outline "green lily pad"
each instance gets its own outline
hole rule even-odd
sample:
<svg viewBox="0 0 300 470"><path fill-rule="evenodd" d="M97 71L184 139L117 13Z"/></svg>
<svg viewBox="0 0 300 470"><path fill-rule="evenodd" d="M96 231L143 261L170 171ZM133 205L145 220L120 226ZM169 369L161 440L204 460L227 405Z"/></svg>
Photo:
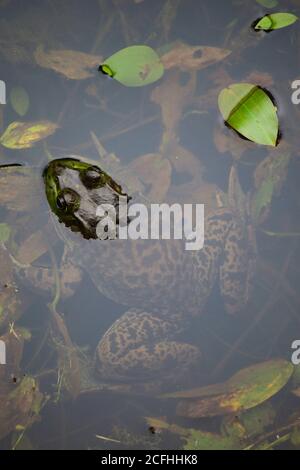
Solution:
<svg viewBox="0 0 300 470"><path fill-rule="evenodd" d="M138 87L150 84L160 79L164 72L164 68L157 53L150 47L142 45L135 45L122 49L106 59L99 69L105 74L109 75L122 84L129 87Z"/></svg>
<svg viewBox="0 0 300 470"><path fill-rule="evenodd" d="M266 15L262 18L258 20L254 27L255 30L259 30L270 31L280 29L291 25L295 23L299 19L296 15L289 13L273 13L275 14Z"/></svg>
<svg viewBox="0 0 300 470"><path fill-rule="evenodd" d="M221 91L218 101L221 113L226 123L233 129L251 141L263 145L276 146L278 136L279 128L277 113L277 109L268 95L265 91L256 85L244 83L234 84Z"/></svg>
<svg viewBox="0 0 300 470"><path fill-rule="evenodd" d="M29 97L27 91L22 87L13 87L10 93L10 99L11 105L15 112L19 115L23 117L27 112L29 108Z"/></svg>
<svg viewBox="0 0 300 470"><path fill-rule="evenodd" d="M222 415L233 413L253 408L264 402L280 391L286 384L289 380L293 372L294 368L290 362L279 359L269 361L252 366L241 370L228 380L227 382L223 383L186 391L163 395L164 398L186 398L177 405L177 413L181 416L193 418Z"/></svg>

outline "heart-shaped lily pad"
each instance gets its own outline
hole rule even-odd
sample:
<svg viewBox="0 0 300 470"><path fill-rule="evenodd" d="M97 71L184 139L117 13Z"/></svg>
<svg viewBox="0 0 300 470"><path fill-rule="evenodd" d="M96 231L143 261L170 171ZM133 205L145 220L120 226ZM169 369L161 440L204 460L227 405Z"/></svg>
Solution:
<svg viewBox="0 0 300 470"><path fill-rule="evenodd" d="M123 49L117 52L105 60L103 64L99 68L100 71L110 76L124 85L131 87L138 87L150 84L160 79L164 72L164 67L158 55L151 47L142 45L135 45Z"/></svg>
<svg viewBox="0 0 300 470"><path fill-rule="evenodd" d="M251 141L263 145L276 146L278 136L279 128L277 109L268 95L263 89L255 85L247 83L231 84L228 88L222 90L219 96L218 102L221 113L226 123L233 129Z"/></svg>

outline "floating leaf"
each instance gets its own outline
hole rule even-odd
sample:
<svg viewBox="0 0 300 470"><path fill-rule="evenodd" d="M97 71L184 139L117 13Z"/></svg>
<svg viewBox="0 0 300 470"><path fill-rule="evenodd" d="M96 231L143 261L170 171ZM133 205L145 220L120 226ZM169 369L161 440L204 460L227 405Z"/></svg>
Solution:
<svg viewBox="0 0 300 470"><path fill-rule="evenodd" d="M290 152L269 155L259 164L255 172L255 184L256 190L251 203L252 209L251 207L252 219L256 222L263 222L268 214L274 195L279 193L283 184L286 179L290 158Z"/></svg>
<svg viewBox="0 0 300 470"><path fill-rule="evenodd" d="M258 3L266 8L273 8L278 5L278 0L256 0L257 2Z"/></svg>
<svg viewBox="0 0 300 470"><path fill-rule="evenodd" d="M1 223L0 226L0 243L4 243L7 242L10 237L11 231L10 227L6 224L5 223Z"/></svg>
<svg viewBox="0 0 300 470"><path fill-rule="evenodd" d="M51 69L61 74L70 79L76 80L80 80L88 78L94 75L96 67L101 63L103 57L87 54L79 51L67 50L51 50L46 53L41 45L35 50L34 56L37 63L40 67Z"/></svg>
<svg viewBox="0 0 300 470"><path fill-rule="evenodd" d="M166 398L187 398L198 397L198 400L184 400L179 403L177 409L178 414L190 418L223 415L250 409L262 403L280 391L286 384L290 378L294 369L292 363L279 359L269 361L252 366L241 370L237 373L225 383L213 385L192 390L163 395Z"/></svg>
<svg viewBox="0 0 300 470"><path fill-rule="evenodd" d="M289 13L273 13L275 14L266 15L262 18L258 20L254 26L254 30L259 30L270 31L280 29L291 25L295 23L299 19L296 15Z"/></svg>
<svg viewBox="0 0 300 470"><path fill-rule="evenodd" d="M26 90L22 87L13 87L10 93L10 100L12 107L16 113L23 117L27 112L29 108L29 103L30 103L28 94Z"/></svg>
<svg viewBox="0 0 300 470"><path fill-rule="evenodd" d="M21 149L30 148L37 142L49 136L55 132L58 127L57 125L49 121L39 121L37 122L15 122L11 123L0 138L0 143L4 146L11 149Z"/></svg>
<svg viewBox="0 0 300 470"><path fill-rule="evenodd" d="M152 83L161 78L164 72L164 68L157 53L150 47L142 45L135 45L123 49L117 52L110 57L106 59L99 69L104 73L114 78L125 86L134 87L144 86Z"/></svg>
<svg viewBox="0 0 300 470"><path fill-rule="evenodd" d="M220 110L224 119L231 128L235 130L248 139L256 143L264 145L276 146L279 128L277 113L277 109L272 102L270 98L265 91L256 85L244 83L234 84L221 91L218 101Z"/></svg>

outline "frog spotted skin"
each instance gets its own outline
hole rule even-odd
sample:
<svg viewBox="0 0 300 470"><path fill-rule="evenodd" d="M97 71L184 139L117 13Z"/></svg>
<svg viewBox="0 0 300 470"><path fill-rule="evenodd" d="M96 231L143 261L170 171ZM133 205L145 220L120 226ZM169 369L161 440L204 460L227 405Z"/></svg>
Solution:
<svg viewBox="0 0 300 470"><path fill-rule="evenodd" d="M183 241L177 240L152 241L148 240L97 240L95 228L99 221L96 217L96 206L104 201L117 206L117 195L126 196L119 185L97 167L75 159L63 159L50 162L44 172L47 199L52 210L60 221L74 232L75 245L69 257L73 263L88 272L98 290L107 297L130 308L110 328L103 336L97 348L98 370L103 378L126 381L152 380L162 376L167 380L171 375L179 374L198 362L200 353L197 347L180 341L180 336L193 317L201 314L216 282L219 282L225 305L228 313L235 313L242 309L248 299L248 290L253 267L245 225L230 210L220 209L206 218L204 248L199 251L185 251Z"/></svg>

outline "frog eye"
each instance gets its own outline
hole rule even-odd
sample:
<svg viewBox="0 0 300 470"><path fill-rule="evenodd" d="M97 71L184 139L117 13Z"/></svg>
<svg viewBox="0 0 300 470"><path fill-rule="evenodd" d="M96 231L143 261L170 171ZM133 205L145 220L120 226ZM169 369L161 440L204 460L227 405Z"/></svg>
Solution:
<svg viewBox="0 0 300 470"><path fill-rule="evenodd" d="M104 174L101 170L96 167L92 166L93 167L90 167L81 174L81 179L84 184L88 189L92 189L100 186L105 184L106 179Z"/></svg>
<svg viewBox="0 0 300 470"><path fill-rule="evenodd" d="M62 211L75 211L78 206L80 201L80 197L79 196L75 191L68 189L66 189L59 194L56 201L57 208Z"/></svg>

